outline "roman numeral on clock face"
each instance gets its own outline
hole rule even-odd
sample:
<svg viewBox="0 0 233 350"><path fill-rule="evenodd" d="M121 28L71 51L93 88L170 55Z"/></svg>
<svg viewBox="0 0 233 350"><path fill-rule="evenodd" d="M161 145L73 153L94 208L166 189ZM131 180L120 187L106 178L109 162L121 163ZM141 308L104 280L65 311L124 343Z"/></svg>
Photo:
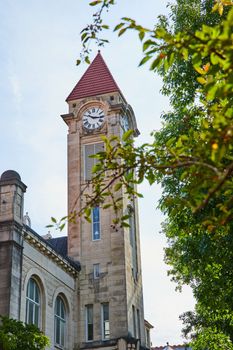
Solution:
<svg viewBox="0 0 233 350"><path fill-rule="evenodd" d="M83 124L84 128L85 128L92 131L93 130L99 128L103 124L104 120L104 113L102 109L98 107L92 107L84 111L83 118Z"/></svg>

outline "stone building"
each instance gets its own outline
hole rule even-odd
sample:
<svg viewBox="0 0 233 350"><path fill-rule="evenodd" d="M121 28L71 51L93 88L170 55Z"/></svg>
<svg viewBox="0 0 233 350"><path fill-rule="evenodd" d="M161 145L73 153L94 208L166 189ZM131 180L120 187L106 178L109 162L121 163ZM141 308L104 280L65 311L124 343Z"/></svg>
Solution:
<svg viewBox="0 0 233 350"><path fill-rule="evenodd" d="M137 349L150 347L149 332L152 327L148 322L144 322L142 278L140 255L140 245L137 200L133 202L124 197L122 213L131 213L130 228L120 228L117 232L111 225L114 214L111 208L103 210L100 205L91 209L91 223L82 219L68 225L68 237L53 238L41 236L32 229L28 215L23 215L24 194L26 190L26 186L17 172L9 170L1 174L0 184L0 313L30 323L37 324L51 340L51 349ZM68 127L68 212L79 211L85 203L85 191L90 191L86 186L92 175L92 168L96 160L89 156L102 150L104 146L101 136L120 136L128 129L133 129L135 137L139 134L133 110L124 97L99 52L94 60L67 98L69 110L62 118Z"/></svg>

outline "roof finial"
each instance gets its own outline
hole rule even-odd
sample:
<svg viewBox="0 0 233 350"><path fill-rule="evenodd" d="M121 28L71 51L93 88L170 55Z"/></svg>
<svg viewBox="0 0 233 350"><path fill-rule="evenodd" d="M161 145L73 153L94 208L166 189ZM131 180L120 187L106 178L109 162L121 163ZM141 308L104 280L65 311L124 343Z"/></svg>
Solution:
<svg viewBox="0 0 233 350"><path fill-rule="evenodd" d="M101 50L99 48L98 53L101 53Z"/></svg>
<svg viewBox="0 0 233 350"><path fill-rule="evenodd" d="M23 217L23 223L29 227L31 227L31 220L28 214L28 212L26 212L26 213Z"/></svg>

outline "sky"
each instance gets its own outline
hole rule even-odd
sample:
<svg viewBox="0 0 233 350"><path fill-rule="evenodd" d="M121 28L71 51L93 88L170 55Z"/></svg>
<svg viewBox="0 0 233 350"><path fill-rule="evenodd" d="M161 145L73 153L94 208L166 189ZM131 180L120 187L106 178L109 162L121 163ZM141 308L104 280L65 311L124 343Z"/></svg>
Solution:
<svg viewBox="0 0 233 350"><path fill-rule="evenodd" d="M0 7L0 143L0 174L9 169L16 170L20 175L23 182L28 186L25 198L25 210L29 213L32 223L32 228L42 235L47 233L46 225L50 223L50 216L63 217L67 210L66 201L67 186L66 181L66 146L67 128L59 115L69 112L65 100L86 69L86 65L76 66L75 62L79 57L81 46L79 32L90 22L93 9L88 6L88 0L42 0L38 1L24 0L5 0ZM153 325L152 336L153 346L182 343L181 332L182 325L178 318L181 313L193 309L194 303L191 290L185 286L182 293L175 291L175 285L166 274L168 269L163 260L163 249L167 242L161 231L161 222L165 219L157 208L161 192L158 186L150 186L144 182L139 189L145 197L139 201L141 247L143 278L145 318ZM118 39L115 34L109 33L110 44L100 51L126 99L133 107L141 134L138 138L137 144L149 141L151 130L158 130L161 126L160 114L169 109L169 100L160 94L161 79L145 67L139 69L138 64L142 57L140 42L134 33L129 33ZM113 12L107 15L111 23L117 24L121 17L129 16L148 27L152 27L158 15L167 13L166 0L119 0ZM91 59L95 58L98 48L93 45ZM56 231L50 231L54 237L62 234Z"/></svg>

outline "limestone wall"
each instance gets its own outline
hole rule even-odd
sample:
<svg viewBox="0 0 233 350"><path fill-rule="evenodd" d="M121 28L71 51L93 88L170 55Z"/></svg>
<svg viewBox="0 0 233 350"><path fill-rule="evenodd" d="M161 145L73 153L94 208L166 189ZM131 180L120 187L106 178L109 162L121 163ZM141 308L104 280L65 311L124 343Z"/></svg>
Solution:
<svg viewBox="0 0 233 350"><path fill-rule="evenodd" d="M73 349L78 340L77 315L77 280L59 266L50 258L35 248L26 241L24 243L24 249L22 271L22 285L21 308L21 313L20 317L22 321L25 321L26 313L26 295L27 285L30 278L33 277L39 286L41 297L41 314L40 323L42 331L51 339L51 349L54 349L54 309L56 297L60 295L65 303L67 319L66 349Z"/></svg>

